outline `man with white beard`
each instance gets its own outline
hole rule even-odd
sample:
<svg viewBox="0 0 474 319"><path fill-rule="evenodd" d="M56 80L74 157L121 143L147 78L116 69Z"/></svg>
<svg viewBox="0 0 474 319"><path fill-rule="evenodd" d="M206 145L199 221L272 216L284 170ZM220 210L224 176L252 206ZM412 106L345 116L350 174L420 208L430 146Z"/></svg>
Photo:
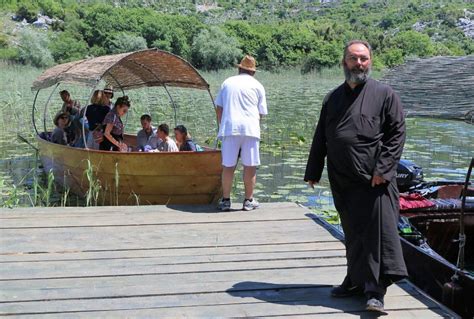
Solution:
<svg viewBox="0 0 474 319"><path fill-rule="evenodd" d="M396 183L396 171L398 162L401 156L405 139L405 125L402 106L398 96L389 86L369 78L372 64L372 51L369 43L355 39L346 45L342 62L346 81L327 95L324 100L309 156L304 180L312 187L320 181L326 158L328 174L335 205L340 217L342 227L345 235L346 255L348 267L346 277L340 286L335 286L331 293L333 297L348 297L360 294L366 294L368 311L384 312L384 296L389 285L407 276L407 272L403 257L397 226L399 214L399 194Z"/></svg>

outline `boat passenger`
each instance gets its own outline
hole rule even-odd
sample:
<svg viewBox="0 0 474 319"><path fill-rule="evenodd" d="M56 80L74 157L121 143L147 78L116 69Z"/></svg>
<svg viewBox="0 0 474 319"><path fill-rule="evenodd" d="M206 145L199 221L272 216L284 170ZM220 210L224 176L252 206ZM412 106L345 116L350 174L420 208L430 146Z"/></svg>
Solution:
<svg viewBox="0 0 474 319"><path fill-rule="evenodd" d="M88 106L85 114L88 122L89 128L89 133L87 139L87 146L92 149L99 149L99 143L102 142L93 136L96 135L97 137L97 132L102 132L102 123L105 117L110 110L106 103L107 103L107 99L101 90L96 90L93 94L91 100L91 104Z"/></svg>
<svg viewBox="0 0 474 319"><path fill-rule="evenodd" d="M128 96L125 96L118 98L113 109L107 114L103 121L103 125L105 126L103 140L100 144L100 150L117 151L127 151L127 145L123 141L123 136L124 126L121 117L125 115L128 111L130 107L130 102Z"/></svg>
<svg viewBox="0 0 474 319"><path fill-rule="evenodd" d="M143 114L140 119L142 128L137 134L137 145L138 149L142 151L149 150L157 149L158 146L161 141L158 137L157 132L157 128L153 127L151 122L152 120L151 116L147 114Z"/></svg>
<svg viewBox="0 0 474 319"><path fill-rule="evenodd" d="M63 102L63 105L60 111L61 112L67 112L71 115L74 116L79 113L80 107L81 109L80 102L76 100L72 100L70 93L66 90L62 90L59 94Z"/></svg>
<svg viewBox="0 0 474 319"><path fill-rule="evenodd" d="M197 151L196 145L193 141L191 137L188 133L187 128L183 125L179 125L174 128L174 129L176 141L179 151Z"/></svg>
<svg viewBox="0 0 474 319"><path fill-rule="evenodd" d="M74 147L83 148L85 147L84 136L88 137L89 131L87 119L84 115L85 109L86 108L82 108L77 115L72 118L74 119L71 119L71 124L68 128L72 133L73 138L71 143L69 144ZM83 128L85 132L83 135Z"/></svg>
<svg viewBox="0 0 474 319"><path fill-rule="evenodd" d="M106 86L103 91L103 92L108 100L106 104L111 109L113 108L113 104L112 100L114 96L113 86Z"/></svg>
<svg viewBox="0 0 474 319"><path fill-rule="evenodd" d="M174 140L169 137L169 126L166 124L160 124L158 128L158 137L162 140L160 144L158 146L158 150L161 152L178 152L179 150Z"/></svg>
<svg viewBox="0 0 474 319"><path fill-rule="evenodd" d="M58 144L64 145L68 145L68 137L66 132L66 128L69 126L70 122L70 117L69 113L65 112L60 112L55 116L54 120L55 128L52 133L51 140L51 142Z"/></svg>

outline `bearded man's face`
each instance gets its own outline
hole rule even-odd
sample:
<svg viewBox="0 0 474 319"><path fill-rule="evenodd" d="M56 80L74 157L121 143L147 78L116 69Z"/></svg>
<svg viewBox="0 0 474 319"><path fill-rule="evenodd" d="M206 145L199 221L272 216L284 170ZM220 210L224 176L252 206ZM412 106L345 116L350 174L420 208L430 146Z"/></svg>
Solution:
<svg viewBox="0 0 474 319"><path fill-rule="evenodd" d="M344 56L343 64L344 72L346 81L351 82L357 84L365 83L370 76L371 70L372 62L369 49L365 45L357 43L350 46L345 57Z"/></svg>

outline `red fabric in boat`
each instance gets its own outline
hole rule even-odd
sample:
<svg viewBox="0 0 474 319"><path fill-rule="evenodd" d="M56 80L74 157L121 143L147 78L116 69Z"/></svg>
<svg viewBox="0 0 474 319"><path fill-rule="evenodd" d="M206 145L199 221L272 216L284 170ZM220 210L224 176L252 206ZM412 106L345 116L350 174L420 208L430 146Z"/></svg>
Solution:
<svg viewBox="0 0 474 319"><path fill-rule="evenodd" d="M411 193L413 194L400 194L400 210L406 210L431 207L435 206L435 203L425 198L419 194L415 193Z"/></svg>

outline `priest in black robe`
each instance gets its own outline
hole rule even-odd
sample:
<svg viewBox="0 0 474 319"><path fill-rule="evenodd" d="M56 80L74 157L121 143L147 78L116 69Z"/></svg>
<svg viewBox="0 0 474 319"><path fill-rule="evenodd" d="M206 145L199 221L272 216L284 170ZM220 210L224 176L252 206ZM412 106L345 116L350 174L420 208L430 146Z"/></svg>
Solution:
<svg viewBox="0 0 474 319"><path fill-rule="evenodd" d="M407 272L403 257L397 226L399 215L399 194L396 183L396 173L397 165L402 153L405 139L405 125L402 105L396 93L387 85L369 78L372 59L372 51L368 42L356 40L348 43L344 51L343 64L346 81L327 95L324 100L309 156L304 179L312 186L320 181L326 157L328 176L336 208L339 214L345 238L347 265L347 275L342 284L334 288L331 293L335 297L346 297L358 294L365 294L367 298L367 310L383 311L385 290L390 284L407 276Z"/></svg>

